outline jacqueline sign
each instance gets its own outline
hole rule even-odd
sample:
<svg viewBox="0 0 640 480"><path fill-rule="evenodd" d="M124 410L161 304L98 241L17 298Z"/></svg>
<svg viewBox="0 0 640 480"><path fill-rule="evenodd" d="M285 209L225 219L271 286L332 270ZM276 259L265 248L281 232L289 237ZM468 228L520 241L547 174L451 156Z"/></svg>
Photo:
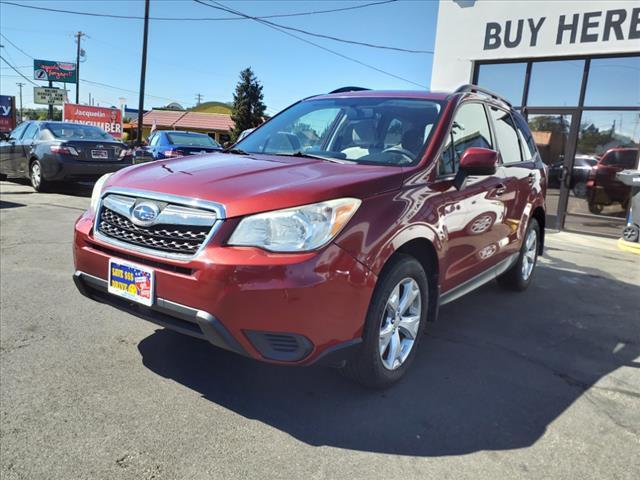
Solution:
<svg viewBox="0 0 640 480"><path fill-rule="evenodd" d="M44 81L51 81L69 83L77 83L77 71L75 63L60 62L34 59L34 79Z"/></svg>
<svg viewBox="0 0 640 480"><path fill-rule="evenodd" d="M12 96L0 95L0 132L8 132L14 129L16 124L15 111L15 97Z"/></svg>
<svg viewBox="0 0 640 480"><path fill-rule="evenodd" d="M63 120L67 122L77 123L96 126L102 129L117 139L122 137L122 113L120 109L114 108L108 108L73 104L65 103L63 109Z"/></svg>

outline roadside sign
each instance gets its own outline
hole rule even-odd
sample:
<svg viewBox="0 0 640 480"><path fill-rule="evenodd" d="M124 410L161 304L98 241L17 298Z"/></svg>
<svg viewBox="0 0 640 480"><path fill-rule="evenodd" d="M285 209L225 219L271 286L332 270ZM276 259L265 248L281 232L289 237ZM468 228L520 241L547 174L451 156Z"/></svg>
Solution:
<svg viewBox="0 0 640 480"><path fill-rule="evenodd" d="M63 105L66 99L66 94L65 90L56 88L38 87L34 87L34 103L38 104L55 105Z"/></svg>
<svg viewBox="0 0 640 480"><path fill-rule="evenodd" d="M101 128L115 138L122 138L122 111L117 108L111 108L99 107L65 103L63 109L63 121L91 125Z"/></svg>
<svg viewBox="0 0 640 480"><path fill-rule="evenodd" d="M51 81L69 83L77 83L77 72L76 63L51 61L45 60L34 59L34 79L44 81Z"/></svg>
<svg viewBox="0 0 640 480"><path fill-rule="evenodd" d="M9 132L14 129L16 125L15 98L14 96L0 95L0 132Z"/></svg>

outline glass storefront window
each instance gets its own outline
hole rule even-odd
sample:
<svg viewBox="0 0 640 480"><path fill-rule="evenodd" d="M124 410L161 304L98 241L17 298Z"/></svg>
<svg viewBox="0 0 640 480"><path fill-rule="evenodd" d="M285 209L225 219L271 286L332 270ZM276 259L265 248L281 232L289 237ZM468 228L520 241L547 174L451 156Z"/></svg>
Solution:
<svg viewBox="0 0 640 480"><path fill-rule="evenodd" d="M637 169L640 140L640 111L584 111L581 120L574 164L574 170L581 169L581 176L573 174L574 184L570 194L567 212L571 214L587 214L625 219L630 201L631 193L630 187L625 185L616 178L616 173L625 169Z"/></svg>
<svg viewBox="0 0 640 480"><path fill-rule="evenodd" d="M631 57L624 57L595 59L591 61L585 99L585 106L611 106L640 107L640 55Z"/></svg>
<svg viewBox="0 0 640 480"><path fill-rule="evenodd" d="M527 102L528 106L545 106L572 107L578 105L584 67L584 60L568 60L564 61L554 61L534 62L532 66L530 83Z"/></svg>
<svg viewBox="0 0 640 480"><path fill-rule="evenodd" d="M502 64L485 64L480 66L478 74L477 84L494 92L505 98L514 105L521 105L524 87L526 70L526 63L506 63Z"/></svg>

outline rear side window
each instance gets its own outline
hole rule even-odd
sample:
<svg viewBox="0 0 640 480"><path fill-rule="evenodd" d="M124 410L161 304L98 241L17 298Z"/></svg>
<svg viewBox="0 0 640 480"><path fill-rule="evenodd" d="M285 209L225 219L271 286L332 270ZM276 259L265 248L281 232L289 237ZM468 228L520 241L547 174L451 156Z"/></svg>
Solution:
<svg viewBox="0 0 640 480"><path fill-rule="evenodd" d="M160 137L160 134L156 134L150 139L149 144L150 146L154 146L159 143L158 142Z"/></svg>
<svg viewBox="0 0 640 480"><path fill-rule="evenodd" d="M497 140L498 147L500 151L503 164L510 164L517 163L522 161L517 129L509 112L492 107L490 108L491 114L494 124Z"/></svg>
<svg viewBox="0 0 640 480"><path fill-rule="evenodd" d="M637 164L638 150L630 150L620 150L611 152L603 159L602 164L622 167L626 169L635 169Z"/></svg>
<svg viewBox="0 0 640 480"><path fill-rule="evenodd" d="M537 151L537 148L533 137L525 119L519 114L512 114L516 124L521 142L523 161L532 161Z"/></svg>
<svg viewBox="0 0 640 480"><path fill-rule="evenodd" d="M465 150L472 147L492 148L492 143L489 125L485 110L483 105L479 103L465 103L457 111L450 131L445 142L445 146L442 154L440 158L438 170L439 175L446 175L455 174L458 170L460 159Z"/></svg>
<svg viewBox="0 0 640 480"><path fill-rule="evenodd" d="M38 124L36 123L31 123L26 129L22 139L26 141L34 139L36 134L38 131Z"/></svg>

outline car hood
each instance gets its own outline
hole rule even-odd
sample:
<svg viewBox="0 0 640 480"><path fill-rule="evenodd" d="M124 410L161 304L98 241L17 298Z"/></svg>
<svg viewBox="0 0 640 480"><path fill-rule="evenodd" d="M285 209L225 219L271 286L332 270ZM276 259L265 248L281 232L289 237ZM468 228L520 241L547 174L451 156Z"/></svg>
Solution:
<svg viewBox="0 0 640 480"><path fill-rule="evenodd" d="M362 165L350 163L337 163L314 159L265 155L241 155L214 153L153 162L134 166L121 170L108 179L105 188L114 187L157 192L217 202L224 205L227 218L307 204L336 198L349 197L361 198L400 188L403 176L403 167Z"/></svg>

